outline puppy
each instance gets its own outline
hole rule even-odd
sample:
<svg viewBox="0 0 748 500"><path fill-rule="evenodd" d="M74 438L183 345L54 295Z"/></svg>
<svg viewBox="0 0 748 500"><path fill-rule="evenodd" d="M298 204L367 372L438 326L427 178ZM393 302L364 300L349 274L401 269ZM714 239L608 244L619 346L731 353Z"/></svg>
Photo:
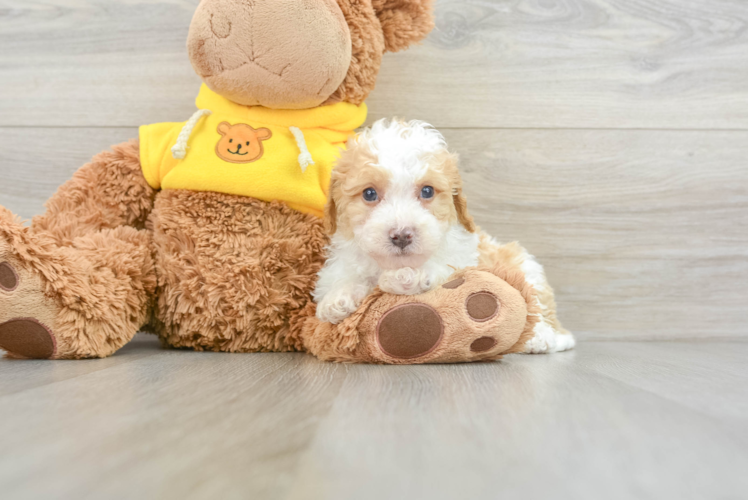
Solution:
<svg viewBox="0 0 748 500"><path fill-rule="evenodd" d="M325 216L326 228L331 236L326 264L321 271L314 295L318 319L337 324L352 314L375 287L394 294L420 294L443 284L456 270L481 264L497 264L519 268L536 290L544 316L535 328L536 337L527 344L526 352L546 352L570 349L575 341L556 319L554 294L546 280L543 268L518 244L501 245L478 229L468 211L456 155L449 152L444 138L436 129L421 121L380 120L349 142L333 172Z"/></svg>

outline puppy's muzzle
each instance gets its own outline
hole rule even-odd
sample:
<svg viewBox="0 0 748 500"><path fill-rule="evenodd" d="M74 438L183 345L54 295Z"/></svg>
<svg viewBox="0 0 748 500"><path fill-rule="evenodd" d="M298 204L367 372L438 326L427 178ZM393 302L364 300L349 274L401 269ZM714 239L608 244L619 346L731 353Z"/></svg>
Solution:
<svg viewBox="0 0 748 500"><path fill-rule="evenodd" d="M401 249L405 249L407 247L412 244L414 236L414 231L408 228L401 230L394 230L390 232L390 240L393 245Z"/></svg>

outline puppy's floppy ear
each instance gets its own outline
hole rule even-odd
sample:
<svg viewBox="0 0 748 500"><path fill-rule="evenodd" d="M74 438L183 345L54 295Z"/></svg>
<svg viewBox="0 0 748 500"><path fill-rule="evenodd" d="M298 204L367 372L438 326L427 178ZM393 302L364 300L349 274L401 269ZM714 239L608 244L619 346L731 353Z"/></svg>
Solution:
<svg viewBox="0 0 748 500"><path fill-rule="evenodd" d="M463 184L461 176L459 172L459 158L457 154L453 154L444 149L440 162L444 171L447 175L449 179L452 191L453 203L457 214L458 220L465 228L469 232L473 233L478 230L473 218L468 211L466 198L463 192Z"/></svg>
<svg viewBox="0 0 748 500"><path fill-rule="evenodd" d="M385 49L390 52L400 51L419 41L423 40L434 28L433 11L433 0L372 0L372 4L382 27L385 40Z"/></svg>
<svg viewBox="0 0 748 500"><path fill-rule="evenodd" d="M476 232L477 228L473 218L468 211L467 206L467 201L460 185L460 187L453 189L453 200L459 222L464 226L466 230L472 233Z"/></svg>
<svg viewBox="0 0 748 500"><path fill-rule="evenodd" d="M340 182L333 170L328 196L328 200L324 210L324 228L328 235L333 236L337 230L337 219L338 215L337 210L337 205L335 199L335 194L338 188Z"/></svg>

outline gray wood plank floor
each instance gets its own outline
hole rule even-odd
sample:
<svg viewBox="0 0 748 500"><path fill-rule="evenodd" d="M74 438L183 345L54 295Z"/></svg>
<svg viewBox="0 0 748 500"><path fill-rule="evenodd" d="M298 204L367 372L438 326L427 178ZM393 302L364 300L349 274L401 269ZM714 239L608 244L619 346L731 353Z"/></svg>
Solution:
<svg viewBox="0 0 748 500"><path fill-rule="evenodd" d="M0 359L0 481L4 498L164 498L362 499L537 498L582 499L747 498L748 489L748 341L586 342L573 352L549 356L509 356L503 361L485 364L417 367L351 366L324 364L305 354L228 355L161 350L155 338L143 335L111 359L76 362L20 362Z"/></svg>

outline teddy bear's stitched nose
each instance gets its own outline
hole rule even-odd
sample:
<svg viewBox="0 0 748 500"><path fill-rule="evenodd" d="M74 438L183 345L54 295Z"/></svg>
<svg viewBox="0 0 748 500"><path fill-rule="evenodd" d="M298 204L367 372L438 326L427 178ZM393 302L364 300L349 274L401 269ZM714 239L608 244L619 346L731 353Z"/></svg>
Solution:
<svg viewBox="0 0 748 500"><path fill-rule="evenodd" d="M238 144L237 149L238 147L239 152L242 148L242 144Z"/></svg>

